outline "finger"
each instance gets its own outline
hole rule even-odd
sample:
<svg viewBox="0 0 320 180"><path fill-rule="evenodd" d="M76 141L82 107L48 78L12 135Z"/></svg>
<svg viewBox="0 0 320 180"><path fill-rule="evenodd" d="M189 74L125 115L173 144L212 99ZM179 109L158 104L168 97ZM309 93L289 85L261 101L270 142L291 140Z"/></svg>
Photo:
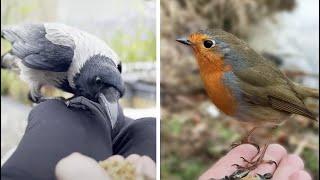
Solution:
<svg viewBox="0 0 320 180"><path fill-rule="evenodd" d="M150 157L146 156L142 156L141 158L142 164L143 174L151 179L155 179L156 177L156 167L155 163Z"/></svg>
<svg viewBox="0 0 320 180"><path fill-rule="evenodd" d="M132 154L130 155L126 158L126 160L136 166L138 165L139 161L139 159L142 157L136 154Z"/></svg>
<svg viewBox="0 0 320 180"><path fill-rule="evenodd" d="M127 161L133 164L136 168L136 173L143 175L144 175L153 179L156 177L156 169L154 161L149 157L147 156L141 156L136 154L132 154L126 158Z"/></svg>
<svg viewBox="0 0 320 180"><path fill-rule="evenodd" d="M223 157L204 173L199 179L202 180L206 180L211 178L215 178L217 179L222 178L231 174L237 170L235 166L231 166L234 164L237 164L241 166L245 166L245 162L239 157L244 157L245 159L250 160L256 155L257 151L256 147L250 144L243 144L231 150L228 154Z"/></svg>
<svg viewBox="0 0 320 180"><path fill-rule="evenodd" d="M276 162L279 165L280 160L287 156L287 152L285 148L282 146L278 144L272 144L268 146L264 156L263 159L267 161L271 160ZM270 164L264 163L260 165L250 173L254 175L257 174L262 174L269 173L273 174L276 169L276 165L274 164Z"/></svg>
<svg viewBox="0 0 320 180"><path fill-rule="evenodd" d="M124 157L120 155L112 155L114 156L110 156L107 160L108 161L120 161L124 160Z"/></svg>
<svg viewBox="0 0 320 180"><path fill-rule="evenodd" d="M64 158L57 163L55 170L55 174L58 180L69 180L73 179L82 180L91 179L102 180L109 179L109 177L107 173L101 168L95 160L89 157L83 155L79 153L72 153L72 154Z"/></svg>
<svg viewBox="0 0 320 180"><path fill-rule="evenodd" d="M299 170L301 171L298 171L294 173L291 175L290 175L289 179L292 180L310 180L312 179L310 175L310 174L303 170Z"/></svg>
<svg viewBox="0 0 320 180"><path fill-rule="evenodd" d="M297 155L293 154L289 154L291 155L288 155L281 160L279 166L273 175L274 179L288 179L290 175L297 171L301 170L304 168L304 164L302 159Z"/></svg>

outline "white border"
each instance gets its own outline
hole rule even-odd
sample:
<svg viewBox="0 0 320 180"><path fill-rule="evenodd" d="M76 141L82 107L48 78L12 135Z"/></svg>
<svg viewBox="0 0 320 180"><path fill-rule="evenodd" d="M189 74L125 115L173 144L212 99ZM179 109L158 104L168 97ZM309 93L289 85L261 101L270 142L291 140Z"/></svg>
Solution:
<svg viewBox="0 0 320 180"><path fill-rule="evenodd" d="M160 0L156 0L156 74L156 107L157 111L156 120L156 150L157 148L156 155L156 169L157 167L156 175L156 179L159 180L160 180L160 169L161 165L160 150L160 112L161 114L160 105Z"/></svg>

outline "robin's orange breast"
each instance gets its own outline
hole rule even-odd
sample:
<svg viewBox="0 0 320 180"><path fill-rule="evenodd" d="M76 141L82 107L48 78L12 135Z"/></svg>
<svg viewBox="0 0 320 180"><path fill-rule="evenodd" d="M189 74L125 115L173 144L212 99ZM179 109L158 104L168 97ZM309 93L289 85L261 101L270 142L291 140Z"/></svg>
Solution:
<svg viewBox="0 0 320 180"><path fill-rule="evenodd" d="M200 74L203 81L207 93L210 98L217 107L226 114L233 116L236 112L237 104L236 100L231 91L223 82L223 75L224 73L232 70L231 66L227 65L224 65L222 57L216 54L211 53L199 54L195 51L195 55L196 55L200 70Z"/></svg>

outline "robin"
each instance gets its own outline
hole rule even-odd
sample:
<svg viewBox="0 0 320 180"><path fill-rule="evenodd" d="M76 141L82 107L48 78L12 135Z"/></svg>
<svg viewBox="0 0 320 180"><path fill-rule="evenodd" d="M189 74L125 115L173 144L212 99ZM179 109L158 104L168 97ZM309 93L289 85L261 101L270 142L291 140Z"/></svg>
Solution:
<svg viewBox="0 0 320 180"><path fill-rule="evenodd" d="M306 87L295 83L290 80L272 63L265 59L251 48L246 43L235 36L222 30L207 30L190 34L187 38L176 39L177 41L188 46L192 49L199 67L201 78L204 83L205 89L209 97L216 106L224 113L240 121L251 123L256 127L261 127L278 125L288 119L293 114L297 114L316 120L317 115L307 108L303 99L310 97L319 98L319 90ZM241 142L253 144L259 149L257 145L249 141L249 135L257 128L253 128ZM262 161L263 153L256 162L250 162L250 169L255 168Z"/></svg>

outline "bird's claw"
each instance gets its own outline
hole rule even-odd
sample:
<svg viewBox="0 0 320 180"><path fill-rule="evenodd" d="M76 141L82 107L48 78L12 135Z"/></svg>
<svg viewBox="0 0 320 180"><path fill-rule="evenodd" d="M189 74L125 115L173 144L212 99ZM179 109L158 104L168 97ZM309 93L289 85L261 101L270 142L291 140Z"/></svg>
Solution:
<svg viewBox="0 0 320 180"><path fill-rule="evenodd" d="M70 107L84 110L88 110L95 116L99 118L97 119L101 119L101 121L105 124L108 120L109 119L106 114L106 113L101 106L101 105L86 98L82 96L77 96L65 102L66 106L70 108Z"/></svg>
<svg viewBox="0 0 320 180"><path fill-rule="evenodd" d="M97 112L98 109L98 111L100 110L99 105L99 104L92 101L82 96L77 96L79 97L75 97L65 102L65 103L67 107L71 107L80 109L85 110L93 110L93 112Z"/></svg>
<svg viewBox="0 0 320 180"><path fill-rule="evenodd" d="M248 170L243 169L240 169L236 170L232 175L231 173L230 178L236 179L240 179L247 176L248 175L250 171Z"/></svg>
<svg viewBox="0 0 320 180"><path fill-rule="evenodd" d="M80 109L84 110L88 110L88 106L86 104L88 103L85 103L86 100L87 99L81 96L80 97L76 97L67 101L65 101L66 106L69 107Z"/></svg>
<svg viewBox="0 0 320 180"><path fill-rule="evenodd" d="M277 169L278 167L278 163L276 161L272 160L265 160L261 163L266 163L271 165L274 164Z"/></svg>
<svg viewBox="0 0 320 180"><path fill-rule="evenodd" d="M251 177L249 174L250 172L250 170L242 169L237 169L235 172L228 176L223 177L225 178L219 179L211 178L208 180L240 180L245 178L247 179L248 175L250 179L257 180L268 180L272 178L272 174L270 173L266 173L262 175L261 174L251 175Z"/></svg>
<svg viewBox="0 0 320 180"><path fill-rule="evenodd" d="M234 166L238 169L236 170L243 169L244 169L244 167L240 165L236 164L232 164L231 166Z"/></svg>
<svg viewBox="0 0 320 180"><path fill-rule="evenodd" d="M249 164L252 164L255 163L248 160L243 157L240 157L243 161Z"/></svg>
<svg viewBox="0 0 320 180"><path fill-rule="evenodd" d="M260 178L256 180L267 180L272 178L274 176L270 173L265 173L264 175L258 174L255 176L258 178Z"/></svg>

